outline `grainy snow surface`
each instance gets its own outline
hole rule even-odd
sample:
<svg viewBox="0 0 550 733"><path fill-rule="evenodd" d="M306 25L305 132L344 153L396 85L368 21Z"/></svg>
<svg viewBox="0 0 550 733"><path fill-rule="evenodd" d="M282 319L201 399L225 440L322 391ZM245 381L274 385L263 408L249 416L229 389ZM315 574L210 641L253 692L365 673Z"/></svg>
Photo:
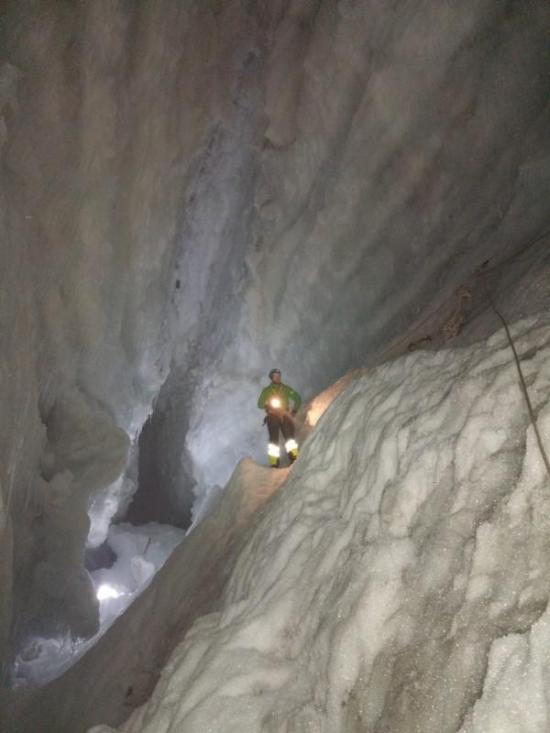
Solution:
<svg viewBox="0 0 550 733"><path fill-rule="evenodd" d="M324 413L280 492L273 498L240 555L226 591L222 610L199 619L173 653L150 700L119 729L125 733L332 733L347 731L406 733L539 733L550 730L550 615L546 610L550 589L550 488L505 334L501 331L485 342L466 349L415 353L357 377ZM543 440L550 447L550 317L516 323L513 332ZM93 733L113 730L101 725Z"/></svg>

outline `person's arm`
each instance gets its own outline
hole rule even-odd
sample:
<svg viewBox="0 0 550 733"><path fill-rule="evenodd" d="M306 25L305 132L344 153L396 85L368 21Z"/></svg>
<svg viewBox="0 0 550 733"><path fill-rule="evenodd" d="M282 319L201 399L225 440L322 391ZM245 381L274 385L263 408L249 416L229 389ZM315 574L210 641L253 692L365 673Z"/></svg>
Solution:
<svg viewBox="0 0 550 733"><path fill-rule="evenodd" d="M265 409L267 398L268 396L267 391L268 393L268 388L264 388L262 391L258 400L258 408L261 409Z"/></svg>
<svg viewBox="0 0 550 733"><path fill-rule="evenodd" d="M298 392L291 388L289 388L289 395L288 393L289 398L293 403L293 412L296 413L300 408L302 402L301 397Z"/></svg>

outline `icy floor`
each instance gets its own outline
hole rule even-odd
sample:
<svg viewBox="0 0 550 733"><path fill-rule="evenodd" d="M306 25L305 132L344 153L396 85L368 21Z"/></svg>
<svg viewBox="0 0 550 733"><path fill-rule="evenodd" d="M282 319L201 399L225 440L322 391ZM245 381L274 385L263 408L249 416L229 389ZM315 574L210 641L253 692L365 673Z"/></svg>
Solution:
<svg viewBox="0 0 550 733"><path fill-rule="evenodd" d="M321 418L282 490L272 499L241 554L227 588L222 611L200 618L173 653L150 700L119 729L125 733L329 733L368 731L377 733L542 733L550 729L550 611L546 611L550 590L550 488L505 336L501 331L483 345L435 353L417 352L357 378L336 399ZM550 323L548 319L518 323L513 330L544 444L550 447ZM98 726L93 733L106 733L111 728Z"/></svg>
<svg viewBox="0 0 550 733"><path fill-rule="evenodd" d="M43 685L59 676L92 647L118 617L147 586L153 577L185 535L184 531L170 526L151 523L137 527L127 524L114 525L109 528L108 542L117 557L111 568L103 568L91 573L100 606L100 632L88 640L74 640L69 636L61 638L47 638L37 637L30 642L15 660L13 673L15 678L14 687Z"/></svg>

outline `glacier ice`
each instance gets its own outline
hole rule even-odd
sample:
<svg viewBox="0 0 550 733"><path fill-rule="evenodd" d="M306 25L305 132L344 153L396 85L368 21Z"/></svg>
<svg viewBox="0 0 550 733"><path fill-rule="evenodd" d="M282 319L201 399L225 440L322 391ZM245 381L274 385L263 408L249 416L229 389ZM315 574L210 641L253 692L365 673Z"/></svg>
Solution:
<svg viewBox="0 0 550 733"><path fill-rule="evenodd" d="M44 494L61 488L41 476L52 452L45 439L49 414L70 394L77 394L83 424L92 441L120 430L133 442L172 373L181 373L186 400L168 399L176 425L158 451L159 462L177 464L186 442L190 458L181 475L195 477L198 487L224 483L236 460L259 447L256 411L239 410L240 427L232 441L219 434L228 382L241 389L243 403L272 363L280 363L298 389L318 390L405 331L425 310L437 307L483 260L505 258L548 225L548 3L465 0L460 3L410 2L402 14L387 3L305 1L176 3L67 3L40 0L9 3L3 16L0 79L0 291L1 513L0 525L0 657L15 644L12 621L26 610L29 585L37 613L22 624L35 634L42 625L50 576L67 578L63 604L49 598L47 614L77 633L92 633L98 613L82 579L81 549L88 531L86 509L89 499L93 544L101 542L113 513L127 502L126 483L118 481L125 450L114 456L108 476L101 451L87 457L94 483L63 483L71 531L64 532L71 565L50 539L52 521L38 534ZM178 474L168 489L177 495L183 485ZM65 436L55 448L62 456Z"/></svg>
<svg viewBox="0 0 550 733"><path fill-rule="evenodd" d="M88 639L74 639L67 633L60 636L35 636L30 638L15 659L13 667L14 686L43 685L59 676L89 650L108 629L116 619L146 588L153 577L183 538L185 533L177 528L152 523L136 527L126 524L113 525L109 528L107 536L109 544L117 557L111 568L101 568L91 572L91 578L99 606L99 631Z"/></svg>
<svg viewBox="0 0 550 733"><path fill-rule="evenodd" d="M241 733L333 733L363 730L400 733L541 733L550 728L550 703L546 692L550 675L549 639L550 485L518 382L516 369L504 331L465 349L415 353L352 377L323 413L288 478L263 511L238 558L219 610L199 618L172 654L150 699L118 729L124 733L167 733L171 731ZM516 323L512 330L544 443L550 446L550 318L546 315ZM103 724L90 733L113 731Z"/></svg>

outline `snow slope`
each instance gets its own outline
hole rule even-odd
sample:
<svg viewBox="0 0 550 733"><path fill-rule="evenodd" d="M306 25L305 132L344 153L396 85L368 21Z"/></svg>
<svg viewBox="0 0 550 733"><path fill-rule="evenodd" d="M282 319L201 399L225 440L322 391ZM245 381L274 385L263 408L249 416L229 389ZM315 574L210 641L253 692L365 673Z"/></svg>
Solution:
<svg viewBox="0 0 550 733"><path fill-rule="evenodd" d="M417 352L358 377L336 399L321 418L282 490L273 498L240 555L228 585L221 611L199 619L174 651L150 700L119 729L125 733L335 733L342 731L409 733L538 733L550 729L550 703L547 694L550 671L550 612L546 611L550 589L550 485L519 386L517 370L502 330L485 342L463 350ZM550 316L517 323L512 330L545 446L550 446ZM110 728L99 725L92 733L106 733Z"/></svg>

